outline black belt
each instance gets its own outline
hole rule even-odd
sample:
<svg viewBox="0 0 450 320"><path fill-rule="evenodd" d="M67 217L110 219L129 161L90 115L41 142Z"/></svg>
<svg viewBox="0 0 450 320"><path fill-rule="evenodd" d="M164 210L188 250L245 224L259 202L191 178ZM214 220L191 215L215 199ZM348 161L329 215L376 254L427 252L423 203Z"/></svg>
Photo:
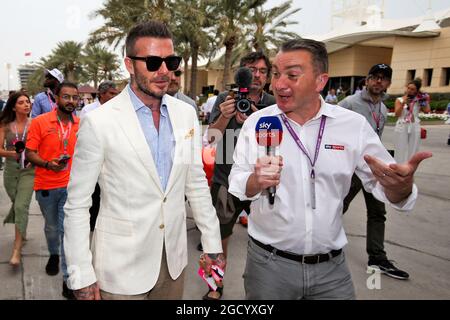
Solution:
<svg viewBox="0 0 450 320"><path fill-rule="evenodd" d="M342 249L337 250L333 250L327 254L305 255L299 255L280 250L277 249L270 245L264 244L255 239L251 237L249 238L258 246L263 249L281 257L282 257L299 262L303 264L315 264L325 262L341 254L342 253Z"/></svg>

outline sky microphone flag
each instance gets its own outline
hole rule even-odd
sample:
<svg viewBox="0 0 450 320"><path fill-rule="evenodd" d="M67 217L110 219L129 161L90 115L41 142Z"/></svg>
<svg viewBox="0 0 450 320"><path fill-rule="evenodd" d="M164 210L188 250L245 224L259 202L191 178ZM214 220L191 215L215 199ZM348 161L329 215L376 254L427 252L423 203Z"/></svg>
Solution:
<svg viewBox="0 0 450 320"><path fill-rule="evenodd" d="M282 140L283 134L283 130L281 122L279 118L275 116L266 116L260 118L257 123L255 130L256 138L258 144L265 147L267 157L268 156L275 156L275 150L280 144ZM275 201L276 187L272 186L267 189L268 193L269 204L273 205Z"/></svg>
<svg viewBox="0 0 450 320"><path fill-rule="evenodd" d="M261 146L268 147L274 147L279 146L282 140L283 132L282 124L278 117L274 116L264 116L266 117L261 117L257 123L255 130L257 143Z"/></svg>

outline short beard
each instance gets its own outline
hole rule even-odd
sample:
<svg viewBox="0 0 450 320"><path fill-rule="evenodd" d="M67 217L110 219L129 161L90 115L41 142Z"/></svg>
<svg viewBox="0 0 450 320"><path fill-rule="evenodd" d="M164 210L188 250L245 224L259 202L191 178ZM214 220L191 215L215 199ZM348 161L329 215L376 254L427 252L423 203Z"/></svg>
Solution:
<svg viewBox="0 0 450 320"><path fill-rule="evenodd" d="M66 110L64 107L59 107L59 110L64 113L69 115L73 113L73 111Z"/></svg>
<svg viewBox="0 0 450 320"><path fill-rule="evenodd" d="M155 98L159 100L167 93L165 92L161 93L163 94L158 94L149 90L146 85L151 81L148 81L145 77L138 75L140 74L136 74L130 79L135 82L139 90L150 97Z"/></svg>
<svg viewBox="0 0 450 320"><path fill-rule="evenodd" d="M374 91L372 88L368 88L367 86L367 90L368 92L371 96L380 97L383 95L384 91L385 90L381 90L379 93L375 92Z"/></svg>

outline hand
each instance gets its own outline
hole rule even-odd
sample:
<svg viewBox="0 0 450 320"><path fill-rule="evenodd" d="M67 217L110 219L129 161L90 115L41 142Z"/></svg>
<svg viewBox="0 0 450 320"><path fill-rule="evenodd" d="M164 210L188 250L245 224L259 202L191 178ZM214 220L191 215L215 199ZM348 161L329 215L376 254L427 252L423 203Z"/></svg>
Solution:
<svg viewBox="0 0 450 320"><path fill-rule="evenodd" d="M227 119L231 119L232 117L236 115L236 111L234 98L230 96L227 96L225 101L219 105L219 108L223 117Z"/></svg>
<svg viewBox="0 0 450 320"><path fill-rule="evenodd" d="M256 181L260 188L260 190L266 189L272 186L277 186L280 182L281 172L283 165L283 158L280 156L266 156L261 158L258 158L255 167L255 173Z"/></svg>
<svg viewBox="0 0 450 320"><path fill-rule="evenodd" d="M225 271L226 267L226 259L223 253L218 253L220 254L203 254L200 256L199 263L200 266L204 271L207 276L212 276L218 286L222 286L222 282L223 276L219 275L216 273L213 274L212 266L214 265L217 266L224 271Z"/></svg>
<svg viewBox="0 0 450 320"><path fill-rule="evenodd" d="M235 119L236 117L236 122L240 124L243 124L248 117L246 114L240 112L236 112Z"/></svg>
<svg viewBox="0 0 450 320"><path fill-rule="evenodd" d="M66 166L66 164L58 164L58 159L54 159L50 161L49 160L47 167L48 170L53 170L51 171L57 172L62 171Z"/></svg>
<svg viewBox="0 0 450 320"><path fill-rule="evenodd" d="M411 158L408 162L401 164L392 164L388 165L373 157L365 155L364 158L378 182L384 187L387 198L393 203L400 202L408 197L412 190L414 174L418 167L420 162L428 158L432 157L432 153L428 152L419 152L414 155Z"/></svg>
<svg viewBox="0 0 450 320"><path fill-rule="evenodd" d="M74 294L77 300L101 300L100 290L98 285L97 282L89 286L78 290L74 290Z"/></svg>
<svg viewBox="0 0 450 320"><path fill-rule="evenodd" d="M408 99L408 95L405 94L402 98L403 102L403 105L406 105L408 101L409 97Z"/></svg>

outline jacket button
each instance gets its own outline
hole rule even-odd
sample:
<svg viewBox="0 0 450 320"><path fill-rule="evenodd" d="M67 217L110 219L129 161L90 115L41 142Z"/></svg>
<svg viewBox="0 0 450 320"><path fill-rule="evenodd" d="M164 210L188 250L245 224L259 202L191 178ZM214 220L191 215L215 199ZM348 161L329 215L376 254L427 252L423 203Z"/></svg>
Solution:
<svg viewBox="0 0 450 320"><path fill-rule="evenodd" d="M167 199L167 198L166 196L163 200L163 203L166 203Z"/></svg>
<svg viewBox="0 0 450 320"><path fill-rule="evenodd" d="M164 229L165 225L164 227L164 224L162 224L158 227L161 229Z"/></svg>

